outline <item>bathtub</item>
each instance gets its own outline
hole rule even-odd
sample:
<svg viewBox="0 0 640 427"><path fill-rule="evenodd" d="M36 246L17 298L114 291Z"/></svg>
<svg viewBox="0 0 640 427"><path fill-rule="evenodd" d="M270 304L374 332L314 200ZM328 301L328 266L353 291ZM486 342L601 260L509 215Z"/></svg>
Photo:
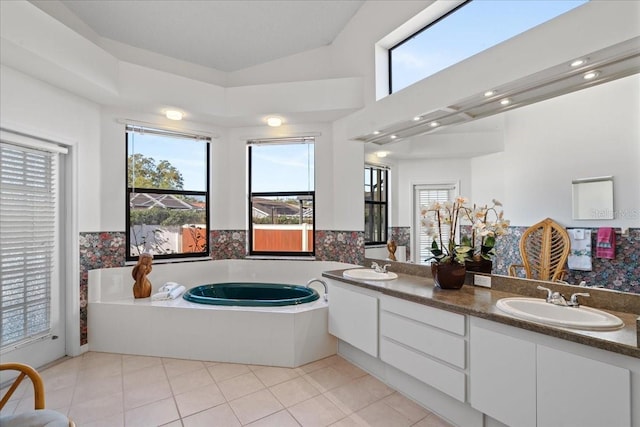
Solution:
<svg viewBox="0 0 640 427"><path fill-rule="evenodd" d="M119 268L90 270L88 285L88 349L94 351L212 361L288 367L297 367L336 353L336 339L328 333L328 302L321 298L307 303L272 307L198 304L181 298L165 301L152 301L148 298L134 300L132 292L131 266ZM351 264L315 261L233 260L217 260L153 265L153 270L148 277L152 284L154 293L166 282L177 282L190 288L212 283L247 282L277 283L287 285L303 285L312 278L320 278L323 271L355 267Z"/></svg>
<svg viewBox="0 0 640 427"><path fill-rule="evenodd" d="M312 288L295 285L290 285L270 283L254 283L250 282L238 283L228 283L208 284L195 287L184 293L183 298L193 303L228 306L241 306L264 307L287 306L313 302L319 298L318 292Z"/></svg>

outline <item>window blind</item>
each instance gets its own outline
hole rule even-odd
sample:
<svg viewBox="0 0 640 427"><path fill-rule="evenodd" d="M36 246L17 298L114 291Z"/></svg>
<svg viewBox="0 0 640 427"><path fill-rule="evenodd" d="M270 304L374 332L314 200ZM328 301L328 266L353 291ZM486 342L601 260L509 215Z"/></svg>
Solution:
<svg viewBox="0 0 640 427"><path fill-rule="evenodd" d="M425 263L425 260L433 256L430 250L433 240L430 236L427 235L421 221L420 212L422 206L426 208L435 202L440 202L453 201L456 196L456 185L443 185L439 186L433 185L423 185L415 187L416 223L415 229L418 234L414 237L418 243L418 248L417 252L418 256L416 263ZM447 243L450 235L450 230L445 227L442 230L443 241Z"/></svg>
<svg viewBox="0 0 640 427"><path fill-rule="evenodd" d="M1 141L0 146L0 306L2 327L0 347L5 348L48 333L50 328L51 304L51 284L53 276L57 234L57 154L51 152L14 145Z"/></svg>

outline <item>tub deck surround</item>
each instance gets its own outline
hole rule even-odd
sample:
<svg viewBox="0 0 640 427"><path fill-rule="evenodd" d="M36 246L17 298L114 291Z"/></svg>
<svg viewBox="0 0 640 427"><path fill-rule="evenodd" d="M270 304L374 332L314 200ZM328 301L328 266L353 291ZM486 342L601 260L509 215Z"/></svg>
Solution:
<svg viewBox="0 0 640 427"><path fill-rule="evenodd" d="M93 270L89 272L88 342L90 351L179 358L199 360L290 367L300 366L336 353L336 339L327 333L328 303L321 298L313 302L294 306L260 307L216 306L189 302L180 297L174 300L153 301L149 298L134 299L132 293L131 267ZM154 265L153 271L148 277L152 284L154 294L166 282L177 282L188 288L204 284L220 282L258 282L303 285L311 278L319 278L324 270L339 268L353 268L354 265L335 262L256 260L223 260Z"/></svg>
<svg viewBox="0 0 640 427"><path fill-rule="evenodd" d="M516 293L467 285L458 290L443 290L436 287L432 278L400 273L398 279L391 281L364 281L345 278L342 273L344 269L323 272L323 276L335 280L359 287L376 291L387 295L453 312L474 316L543 334L633 357L640 358L640 350L637 331L638 314L613 310L589 304L584 304L604 309L621 318L625 324L624 328L614 331L587 331L548 326L515 318L503 312L496 307L497 301L506 297L523 296ZM640 296L628 295L631 298Z"/></svg>

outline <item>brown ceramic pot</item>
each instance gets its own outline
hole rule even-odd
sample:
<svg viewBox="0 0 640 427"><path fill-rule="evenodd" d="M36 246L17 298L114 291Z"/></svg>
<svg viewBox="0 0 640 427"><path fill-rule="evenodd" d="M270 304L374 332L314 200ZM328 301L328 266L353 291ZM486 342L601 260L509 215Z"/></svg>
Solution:
<svg viewBox="0 0 640 427"><path fill-rule="evenodd" d="M466 269L464 265L453 263L443 263L445 264L431 263L431 269L436 286L442 289L460 289L464 284L466 273Z"/></svg>

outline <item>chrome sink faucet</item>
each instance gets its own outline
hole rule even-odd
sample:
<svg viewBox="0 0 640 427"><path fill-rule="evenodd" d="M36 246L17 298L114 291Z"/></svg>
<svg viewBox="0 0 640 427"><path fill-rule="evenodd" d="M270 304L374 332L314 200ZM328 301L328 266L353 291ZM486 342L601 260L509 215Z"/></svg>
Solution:
<svg viewBox="0 0 640 427"><path fill-rule="evenodd" d="M373 268L375 272L380 273L387 273L387 267L389 267L392 265L390 264L386 264L381 267L380 266L380 265L375 262L373 262L371 266L372 270Z"/></svg>
<svg viewBox="0 0 640 427"><path fill-rule="evenodd" d="M587 293L576 293L572 294L569 301L559 292L555 291L555 292L548 288L540 286L537 286L537 289L546 291L547 293L546 301L551 304L570 307L579 307L578 296L584 296L588 297L591 295Z"/></svg>

